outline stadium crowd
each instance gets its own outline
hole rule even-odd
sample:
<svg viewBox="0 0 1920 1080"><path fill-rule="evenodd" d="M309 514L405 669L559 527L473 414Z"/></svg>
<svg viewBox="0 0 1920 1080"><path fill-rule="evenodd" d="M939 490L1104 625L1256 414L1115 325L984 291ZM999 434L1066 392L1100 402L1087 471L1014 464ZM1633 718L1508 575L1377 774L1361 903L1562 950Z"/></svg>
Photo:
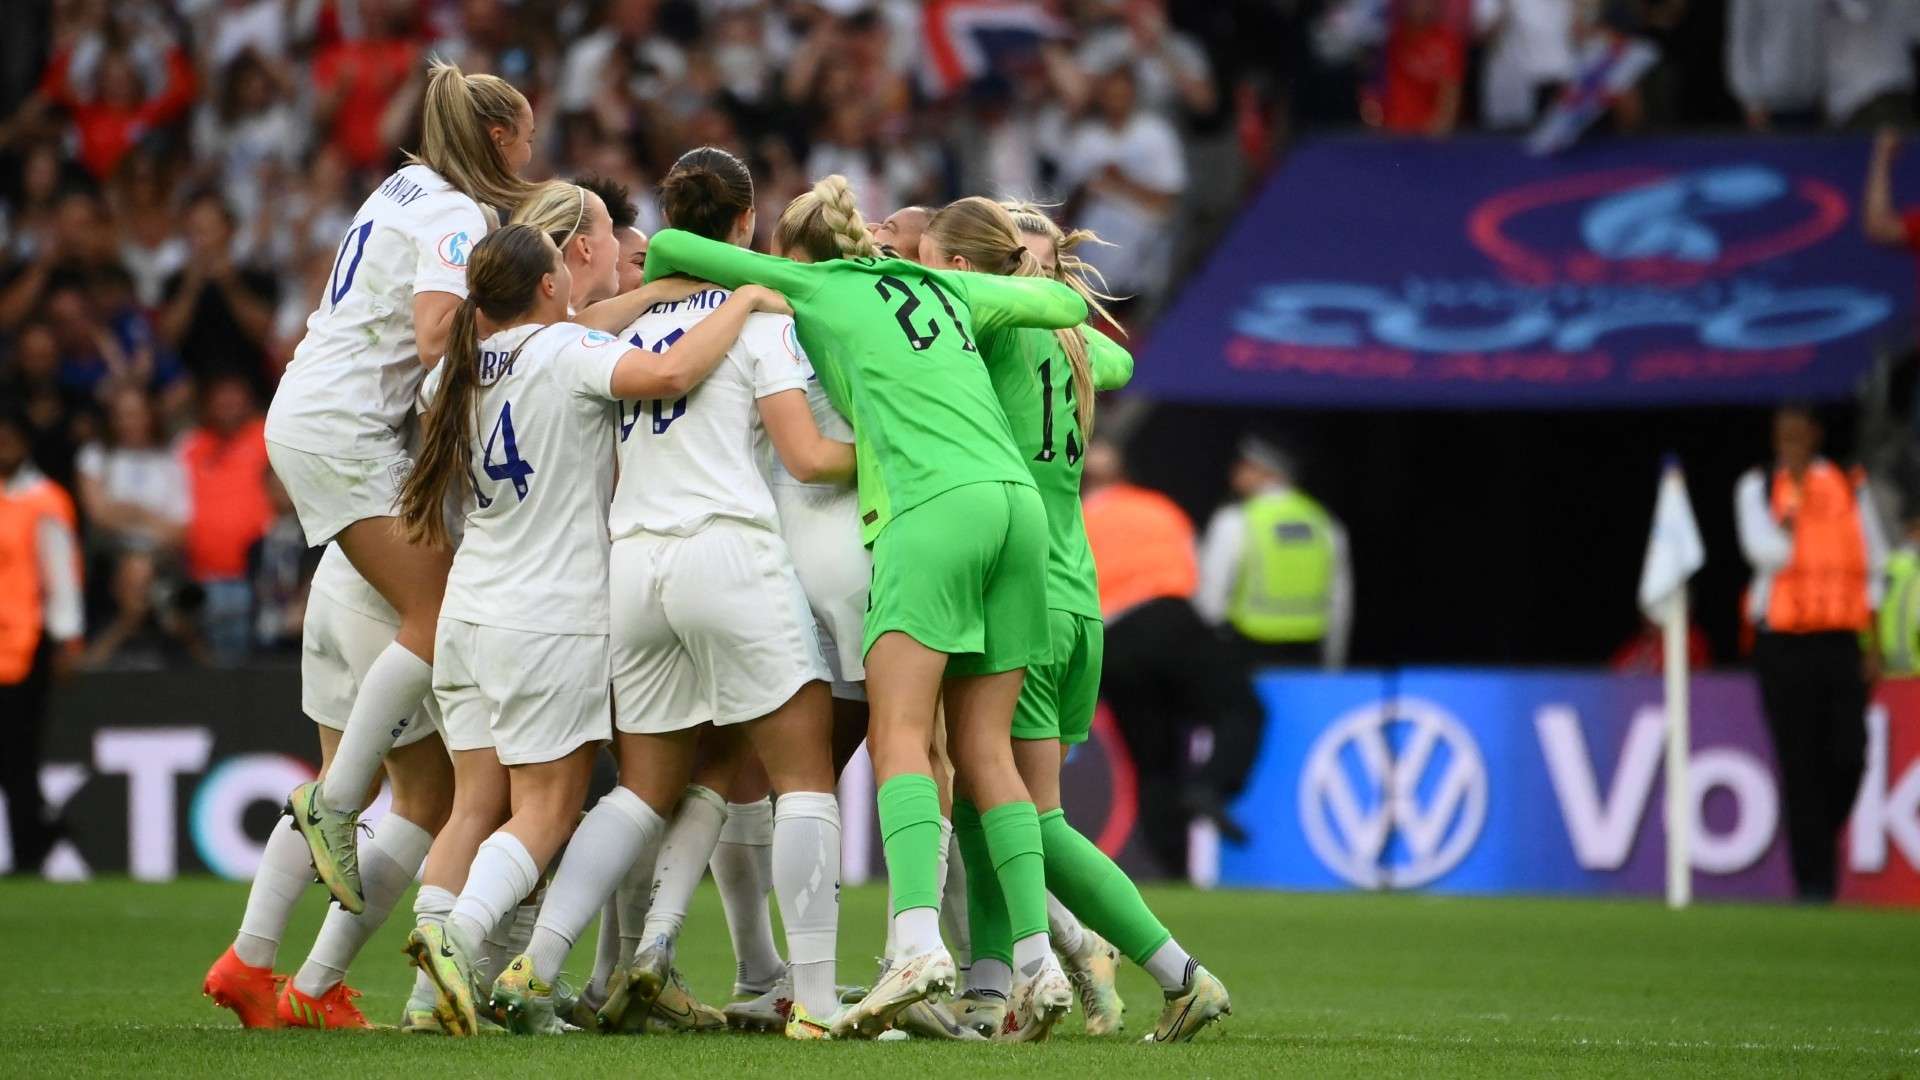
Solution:
<svg viewBox="0 0 1920 1080"><path fill-rule="evenodd" d="M639 192L642 228L659 224L649 191L679 150L705 142L743 151L759 179L764 222L814 177L841 172L873 211L982 191L1046 198L1117 244L1099 261L1137 329L1230 220L1245 189L1294 130L1358 122L1430 135L1531 123L1596 33L1631 32L1661 47L1660 64L1606 121L1623 130L1745 121L1750 127L1882 121L1911 113L1910 6L1895 0L1847 0L1824 5L1674 0L1221 0L1087 0L981 5L959 0L301 0L58 0L18 10L0 53L0 399L24 414L37 467L75 494L86 527L88 667L230 662L297 647L309 551L265 460L260 413L302 332L357 199L413 139L428 55L506 76L535 103L538 132L531 175L600 174Z"/></svg>

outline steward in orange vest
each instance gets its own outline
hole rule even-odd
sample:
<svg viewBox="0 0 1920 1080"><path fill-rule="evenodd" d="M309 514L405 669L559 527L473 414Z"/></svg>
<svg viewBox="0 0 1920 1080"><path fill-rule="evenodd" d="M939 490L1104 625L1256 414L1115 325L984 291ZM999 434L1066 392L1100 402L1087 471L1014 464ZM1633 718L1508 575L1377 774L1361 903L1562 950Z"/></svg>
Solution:
<svg viewBox="0 0 1920 1080"><path fill-rule="evenodd" d="M1738 480L1735 499L1736 525L1742 550L1754 571L1746 608L1757 629L1753 660L1784 786L1790 857L1798 891L1803 898L1831 898L1836 883L1836 836L1848 817L1864 766L1869 669L1878 652L1861 644L1872 633L1886 548L1863 484L1817 453L1822 433L1818 421L1805 409L1783 408L1774 417L1774 461L1771 469L1751 469Z"/></svg>

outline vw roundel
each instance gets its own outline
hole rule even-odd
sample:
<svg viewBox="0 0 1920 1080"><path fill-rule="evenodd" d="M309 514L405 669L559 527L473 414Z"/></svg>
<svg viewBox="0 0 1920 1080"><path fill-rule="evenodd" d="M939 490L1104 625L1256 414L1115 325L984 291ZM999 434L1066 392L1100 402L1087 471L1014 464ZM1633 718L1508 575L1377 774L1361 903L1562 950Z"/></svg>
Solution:
<svg viewBox="0 0 1920 1080"><path fill-rule="evenodd" d="M444 235L437 243L436 250L441 262L450 268L463 268L467 265L473 244L468 232L461 230Z"/></svg>

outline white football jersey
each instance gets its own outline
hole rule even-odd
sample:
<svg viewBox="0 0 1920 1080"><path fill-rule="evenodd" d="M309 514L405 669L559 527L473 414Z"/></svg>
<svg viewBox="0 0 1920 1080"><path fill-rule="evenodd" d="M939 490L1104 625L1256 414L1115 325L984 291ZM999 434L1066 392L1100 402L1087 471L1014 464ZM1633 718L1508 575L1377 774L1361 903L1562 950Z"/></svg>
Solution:
<svg viewBox="0 0 1920 1080"><path fill-rule="evenodd" d="M425 370L419 360L412 317L415 293L444 292L466 297L465 268L470 251L487 232L487 222L478 204L425 166L409 165L390 176L361 206L335 255L333 270L268 411L265 434L270 441L320 456L365 460L392 455L401 445L402 428Z"/></svg>
<svg viewBox="0 0 1920 1080"><path fill-rule="evenodd" d="M787 320L787 340L790 348L799 359L805 373L807 400L817 426L824 437L844 442L854 442L854 429L831 403L810 362L795 336L791 320ZM778 487L797 487L827 490L853 490L849 485L832 482L803 483L790 474L777 454L768 454L768 474L770 483Z"/></svg>
<svg viewBox="0 0 1920 1080"><path fill-rule="evenodd" d="M758 398L805 387L808 368L788 316L757 313L748 316L742 333L717 369L682 399L621 402L619 419L620 479L611 510L611 533L616 539L640 532L679 536L695 535L713 518L731 518L777 530L778 516L761 465L765 436L756 405ZM728 298L728 291L713 287L679 301L654 305L622 333L629 345L663 352Z"/></svg>
<svg viewBox="0 0 1920 1080"><path fill-rule="evenodd" d="M606 634L608 630L608 549L607 510L613 487L613 455L609 436L617 414L609 385L617 362L628 348L611 336L570 322L544 326L520 325L493 335L481 342L479 380L475 393L470 478L473 494L461 543L455 554L440 614L477 625L556 634Z"/></svg>

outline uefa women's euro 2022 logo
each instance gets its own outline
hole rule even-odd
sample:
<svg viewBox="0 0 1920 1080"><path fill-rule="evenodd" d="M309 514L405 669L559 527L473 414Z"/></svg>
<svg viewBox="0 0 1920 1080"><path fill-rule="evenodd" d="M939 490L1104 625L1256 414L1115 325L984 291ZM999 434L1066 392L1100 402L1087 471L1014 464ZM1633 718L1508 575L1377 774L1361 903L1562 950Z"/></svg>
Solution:
<svg viewBox="0 0 1920 1080"><path fill-rule="evenodd" d="M1682 171L1645 167L1576 174L1507 188L1472 205L1462 223L1470 246L1456 256L1417 250L1397 261L1384 251L1373 281L1301 279L1257 284L1235 315L1228 360L1238 368L1306 371L1383 378L1592 382L1624 377L1635 382L1796 370L1812 362L1816 347L1885 323L1895 308L1889 295L1833 275L1808 279L1805 254L1834 240L1850 216L1847 200L1833 183L1763 163L1733 163ZM1463 269L1475 256L1491 261L1494 274L1429 272L1440 258Z"/></svg>

